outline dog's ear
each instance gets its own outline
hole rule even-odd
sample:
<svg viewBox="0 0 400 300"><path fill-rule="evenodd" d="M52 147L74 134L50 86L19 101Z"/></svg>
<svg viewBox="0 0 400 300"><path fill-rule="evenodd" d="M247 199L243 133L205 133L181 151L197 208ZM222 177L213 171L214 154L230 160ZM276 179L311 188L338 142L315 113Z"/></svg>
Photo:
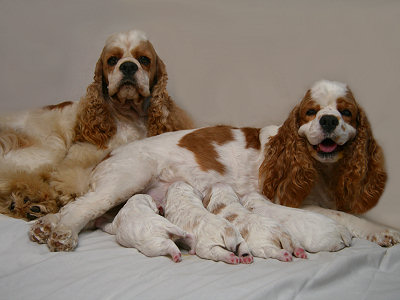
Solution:
<svg viewBox="0 0 400 300"><path fill-rule="evenodd" d="M177 106L168 94L167 87L168 76L165 65L161 59L157 54L156 59L156 72L153 86L151 90L151 102L148 111L148 115L147 126L148 136L152 136L171 131L194 128L191 118L181 109Z"/></svg>
<svg viewBox="0 0 400 300"><path fill-rule="evenodd" d="M299 136L298 132L299 126L299 104L291 112L289 116L280 128L275 136L270 137L265 147L265 158L259 169L259 183L263 194L271 200L280 204L292 207L299 207L310 192L314 185L317 174L313 160L307 148L305 140Z"/></svg>
<svg viewBox="0 0 400 300"><path fill-rule="evenodd" d="M338 171L338 176L334 192L337 208L343 211L355 214L360 214L364 213L376 205L384 190L387 178L387 174L384 165L384 156L381 148L376 141L373 135L370 124L363 109L358 106L357 125L357 133L355 138L351 143L350 147L347 148L342 162ZM353 97L349 89L348 97Z"/></svg>
<svg viewBox="0 0 400 300"><path fill-rule="evenodd" d="M106 148L109 140L116 132L116 123L110 111L109 104L105 101L105 97L108 97L107 89L103 75L103 68L102 55L101 55L96 65L94 75L94 82L88 86L86 95L80 101L80 105L75 128L75 140L82 142L89 142L103 149Z"/></svg>

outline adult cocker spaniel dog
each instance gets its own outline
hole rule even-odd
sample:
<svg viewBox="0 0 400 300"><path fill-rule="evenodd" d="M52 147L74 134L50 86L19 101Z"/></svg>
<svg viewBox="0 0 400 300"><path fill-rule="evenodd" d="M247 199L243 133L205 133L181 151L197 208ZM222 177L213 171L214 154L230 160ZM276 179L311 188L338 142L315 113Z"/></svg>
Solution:
<svg viewBox="0 0 400 300"><path fill-rule="evenodd" d="M199 191L200 195L188 193L194 202L201 200L206 207L208 189L217 183L230 186L239 197L239 202L253 212L269 217L274 225L265 229L273 240L279 239L279 232L286 232L292 237L293 243L311 252L324 250L335 251L349 245L352 236L368 239L383 246L390 246L400 242L399 232L377 225L352 215L365 212L376 204L384 189L386 178L382 151L375 140L364 112L356 102L350 90L345 84L328 81L319 81L309 90L300 104L296 106L282 126L269 126L262 128L236 128L221 126L179 131L149 138L125 145L111 152L110 156L97 166L91 177L91 191L65 206L58 214L50 214L36 221L32 226L29 233L31 240L47 244L52 251L71 251L77 246L79 233L86 224L112 207L121 203L133 194L144 193L150 194L159 207L165 208L166 201L175 201L173 198L166 200L166 193L173 194L171 189L178 188L173 182L182 181ZM318 205L306 207L310 210L296 209L307 204ZM238 215L232 214L226 218L232 221ZM181 218L188 219L187 213L182 213ZM226 205L221 205L217 210L222 211ZM176 193L187 193L183 189Z"/></svg>
<svg viewBox="0 0 400 300"><path fill-rule="evenodd" d="M90 174L93 168L118 146L148 136L152 136L165 132L194 127L188 115L175 104L167 93L167 72L164 64L143 32L136 30L127 32L114 34L108 38L95 68L94 81L88 86L86 94L79 102L68 102L0 117L0 212L13 217L32 220L49 213L56 213L61 207L77 197L86 193L89 187Z"/></svg>

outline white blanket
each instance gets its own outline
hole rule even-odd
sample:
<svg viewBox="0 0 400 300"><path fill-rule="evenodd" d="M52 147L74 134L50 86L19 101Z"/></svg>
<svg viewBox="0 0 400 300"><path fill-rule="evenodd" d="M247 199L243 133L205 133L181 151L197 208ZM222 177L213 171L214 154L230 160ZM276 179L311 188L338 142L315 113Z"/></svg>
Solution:
<svg viewBox="0 0 400 300"><path fill-rule="evenodd" d="M184 255L182 263L175 263L167 257L148 258L137 251L119 246L115 241L115 237L100 231L85 232L81 234L78 248L72 253L50 253L46 246L30 242L27 235L29 223L0 215L0 235L2 239L0 246L0 299L171 299L333 299L337 300L352 299L400 299L400 245L386 249L364 240L355 239L351 247L335 253L326 253L310 254L308 260L296 259L289 264L275 260L256 259L252 265L232 265L200 259L196 256Z"/></svg>

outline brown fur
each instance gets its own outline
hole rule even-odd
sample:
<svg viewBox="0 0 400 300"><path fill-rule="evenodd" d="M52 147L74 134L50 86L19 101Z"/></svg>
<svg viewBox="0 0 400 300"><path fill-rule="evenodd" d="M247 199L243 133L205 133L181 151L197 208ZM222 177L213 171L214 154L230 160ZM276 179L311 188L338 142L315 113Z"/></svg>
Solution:
<svg viewBox="0 0 400 300"><path fill-rule="evenodd" d="M0 120L0 213L18 218L31 219L50 213L56 213L62 206L88 191L91 170L101 161L108 158L112 149L122 144L142 137L146 127L148 136L156 135L168 131L193 128L193 123L188 115L173 102L166 89L168 77L164 63L158 56L150 42L144 41L131 53L136 56L143 55L150 56L151 64L142 68L149 72L150 90L151 96L146 118L139 118L138 112L134 111L131 105L127 105L112 98L108 95L107 74L111 68L107 63L109 51L116 55L120 55L117 48L105 46L96 65L93 82L88 86L85 96L81 98L79 102L64 102L59 104L46 106L42 109L28 112L35 115L36 123L31 122L30 127L37 126L34 131L29 128L25 130L15 129L5 121ZM50 163L35 169L28 166L19 165L14 166L2 156L18 149L48 149L54 139L59 145L51 154ZM125 137L118 137L118 131L117 122L121 123L132 131ZM49 136L48 140L42 141L35 133L45 130L51 131L42 135ZM139 105L143 103L139 98ZM46 120L40 116L47 116ZM141 126L137 125L142 122Z"/></svg>
<svg viewBox="0 0 400 300"><path fill-rule="evenodd" d="M259 128L255 128L245 127L246 128L241 128L241 130L245 136L246 140L246 148L253 148L257 150L259 150L261 147L259 135L260 134L260 130Z"/></svg>
<svg viewBox="0 0 400 300"><path fill-rule="evenodd" d="M223 175L225 172L225 166L218 161L219 156L215 149L213 145L214 142L221 145L233 140L232 127L226 126L218 126L212 127L199 129L190 133L186 135L180 140L178 145L191 151L194 153L196 161L200 167L203 171L214 170Z"/></svg>
<svg viewBox="0 0 400 300"><path fill-rule="evenodd" d="M307 140L298 135L299 126L308 120L301 119L305 111L313 105L309 90L300 104L294 108L287 119L279 130L277 135L271 137L265 146L265 158L259 170L260 182L263 193L272 200L286 206L299 207L315 185L317 178L323 177L328 183L334 201L338 210L356 214L364 213L376 205L384 189L387 177L384 167L384 158L382 150L374 139L370 125L364 112L356 103L350 89L344 99L339 99L337 103L349 109L356 118L347 121L355 126L357 130L356 138L345 145L342 159L335 163L333 172L328 175L321 174L321 163L314 160L310 154Z"/></svg>

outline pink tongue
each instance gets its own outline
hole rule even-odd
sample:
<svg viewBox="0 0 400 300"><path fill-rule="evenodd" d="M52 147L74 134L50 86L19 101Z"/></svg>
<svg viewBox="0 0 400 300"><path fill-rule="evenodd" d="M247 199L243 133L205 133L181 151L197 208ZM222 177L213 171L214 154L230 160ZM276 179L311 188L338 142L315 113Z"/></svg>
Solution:
<svg viewBox="0 0 400 300"><path fill-rule="evenodd" d="M330 153L334 151L337 147L337 143L336 145L335 143L331 145L327 145L319 144L319 150L326 153Z"/></svg>

